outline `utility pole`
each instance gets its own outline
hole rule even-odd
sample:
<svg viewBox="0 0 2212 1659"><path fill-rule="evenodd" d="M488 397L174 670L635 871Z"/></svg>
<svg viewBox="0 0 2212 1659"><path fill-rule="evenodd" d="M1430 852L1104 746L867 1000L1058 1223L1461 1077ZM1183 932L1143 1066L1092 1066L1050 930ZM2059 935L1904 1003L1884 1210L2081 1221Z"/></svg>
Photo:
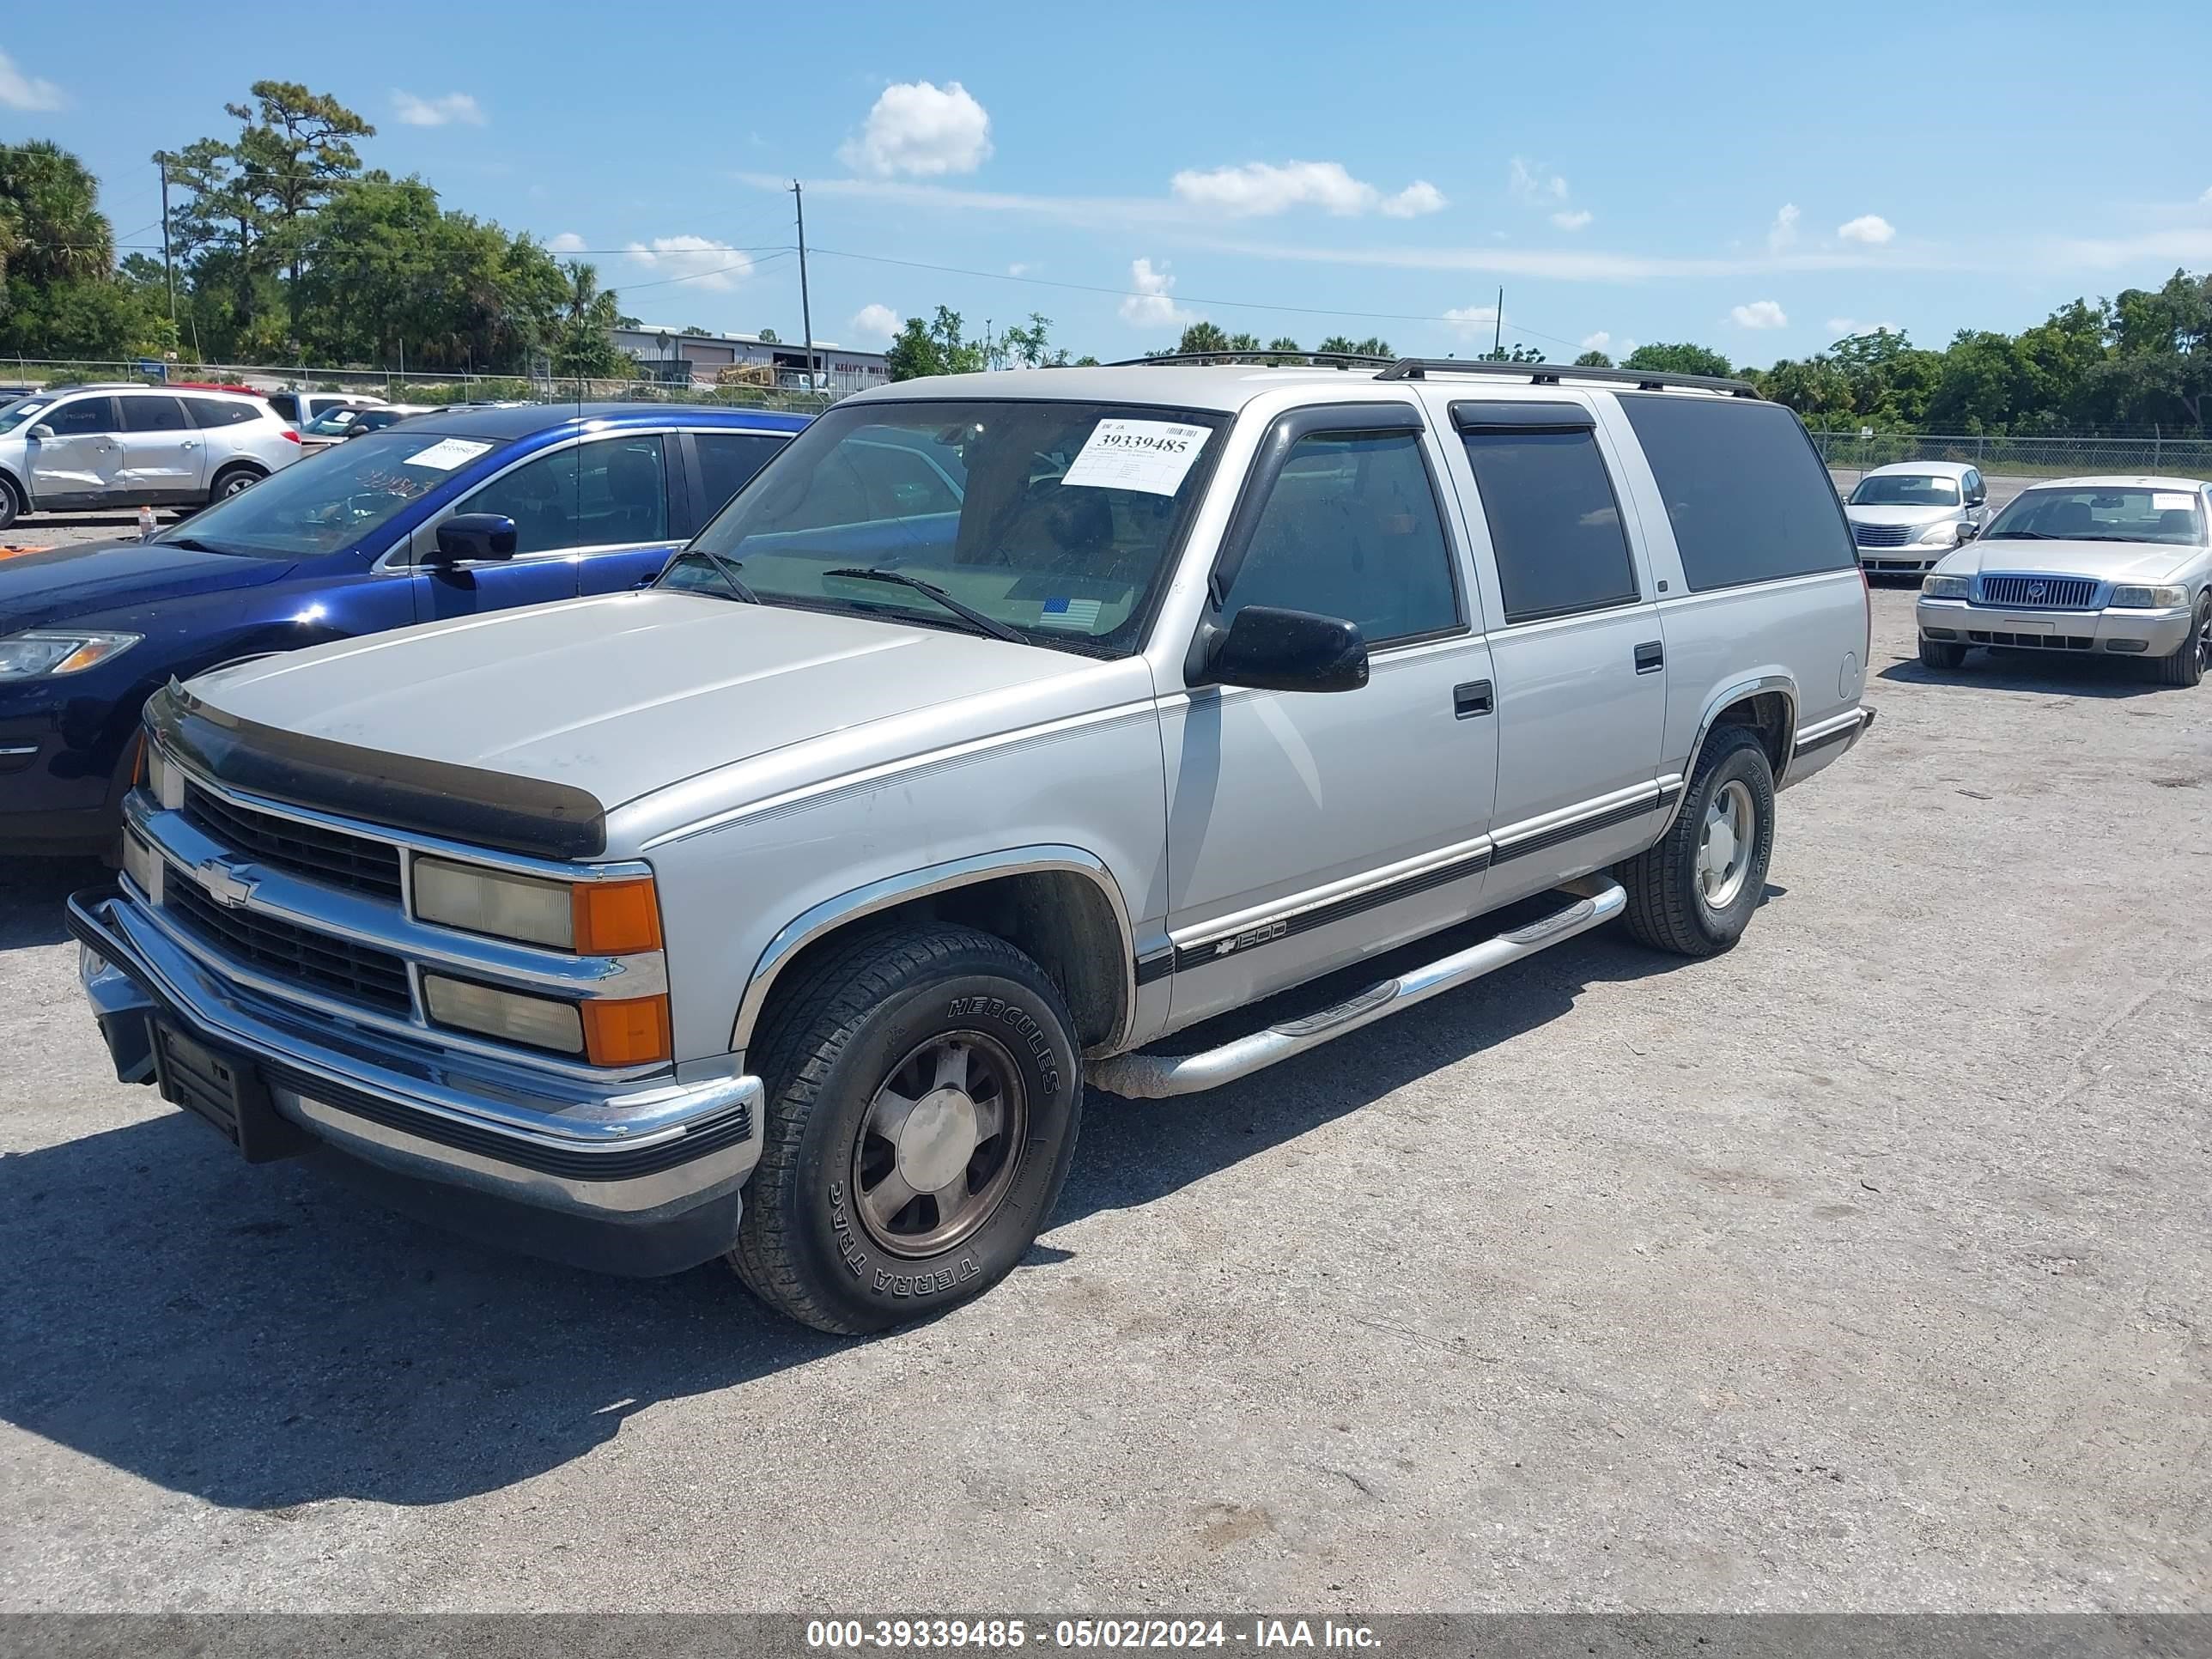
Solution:
<svg viewBox="0 0 2212 1659"><path fill-rule="evenodd" d="M1493 360L1502 356L1502 329L1503 289L1502 285L1498 288L1494 322Z"/></svg>
<svg viewBox="0 0 2212 1659"><path fill-rule="evenodd" d="M169 182L165 153L155 156L160 172L161 186L163 259L168 302L168 312L173 338L176 325L176 298L170 234Z"/></svg>
<svg viewBox="0 0 2212 1659"><path fill-rule="evenodd" d="M803 195L800 182L794 179L791 187L794 198L797 218L798 246L802 304L802 317L809 391L815 390L816 363L811 325L811 302L808 286L803 208Z"/></svg>

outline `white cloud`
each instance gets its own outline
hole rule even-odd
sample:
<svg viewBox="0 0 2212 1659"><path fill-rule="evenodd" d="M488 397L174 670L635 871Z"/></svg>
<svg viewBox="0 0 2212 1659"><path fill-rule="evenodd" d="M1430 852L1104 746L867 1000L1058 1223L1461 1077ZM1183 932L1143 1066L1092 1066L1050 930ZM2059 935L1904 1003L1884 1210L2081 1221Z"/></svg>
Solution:
<svg viewBox="0 0 2212 1659"><path fill-rule="evenodd" d="M1489 339L1500 326L1500 313L1495 305L1449 308L1442 314L1462 340Z"/></svg>
<svg viewBox="0 0 2212 1659"><path fill-rule="evenodd" d="M1583 337L1579 343L1579 349L1583 351L1607 351L1612 346L1612 337L1607 331L1600 330Z"/></svg>
<svg viewBox="0 0 2212 1659"><path fill-rule="evenodd" d="M1565 202L1570 191L1564 178L1516 155L1510 161L1509 172L1509 192L1515 200L1528 205L1546 205Z"/></svg>
<svg viewBox="0 0 2212 1659"><path fill-rule="evenodd" d="M1895 235L1894 228L1879 215L1867 214L1851 220L1838 227L1836 234L1844 241L1869 246L1887 245Z"/></svg>
<svg viewBox="0 0 2212 1659"><path fill-rule="evenodd" d="M879 303L871 303L863 307L852 319L851 326L858 334L888 340L897 335L902 321L898 313L891 308Z"/></svg>
<svg viewBox="0 0 2212 1659"><path fill-rule="evenodd" d="M1900 332L1895 325L1887 322L1864 322L1844 317L1826 319L1826 326L1832 337L1838 339L1861 335L1884 333L1894 334Z"/></svg>
<svg viewBox="0 0 2212 1659"><path fill-rule="evenodd" d="M472 95L458 91L427 100L401 89L394 89L392 96L397 118L404 125L429 127L441 126L456 123L478 126L487 125L487 118Z"/></svg>
<svg viewBox="0 0 2212 1659"><path fill-rule="evenodd" d="M839 156L852 169L885 177L896 174L933 176L974 172L993 154L988 112L956 80L941 88L929 82L891 84L877 98L860 133L841 147Z"/></svg>
<svg viewBox="0 0 2212 1659"><path fill-rule="evenodd" d="M1594 216L1589 210L1578 209L1555 212L1551 215L1551 222L1559 228L1567 231L1577 231L1588 226L1592 221Z"/></svg>
<svg viewBox="0 0 2212 1659"><path fill-rule="evenodd" d="M654 239L649 246L635 242L627 245L626 253L635 264L662 278L690 282L701 289L727 290L751 273L751 260L730 245L690 234Z"/></svg>
<svg viewBox="0 0 2212 1659"><path fill-rule="evenodd" d="M1404 189L1383 199L1379 204L1381 212L1388 217L1409 218L1442 210L1449 204L1447 199L1439 189L1425 180L1416 180Z"/></svg>
<svg viewBox="0 0 2212 1659"><path fill-rule="evenodd" d="M1770 252L1778 253L1794 244L1797 236L1801 211L1794 204L1785 204L1778 211L1767 234L1767 245Z"/></svg>
<svg viewBox="0 0 2212 1659"><path fill-rule="evenodd" d="M1121 300L1118 312L1125 321L1139 327L1178 326L1197 319L1194 313L1176 305L1170 295L1176 280L1166 273L1164 264L1157 269L1147 257L1132 261L1130 280L1133 291Z"/></svg>
<svg viewBox="0 0 2212 1659"><path fill-rule="evenodd" d="M1017 262L1008 265L1006 273L1009 276L1020 277L1042 268L1040 264L1021 262Z"/></svg>
<svg viewBox="0 0 2212 1659"><path fill-rule="evenodd" d="M2212 206L2212 187L2208 187L2198 199L2200 204Z"/></svg>
<svg viewBox="0 0 2212 1659"><path fill-rule="evenodd" d="M564 231L555 235L546 245L549 251L556 253L572 253L581 252L587 245L585 239L579 234L572 231Z"/></svg>
<svg viewBox="0 0 2212 1659"><path fill-rule="evenodd" d="M1376 186L1353 177L1340 163L1293 161L1280 165L1260 162L1206 170L1185 169L1173 175L1170 187L1176 198L1193 206L1238 217L1271 216L1300 205L1317 206L1334 215L1350 216L1378 210L1391 217L1410 217L1441 210L1447 204L1440 190L1420 179L1388 198Z"/></svg>
<svg viewBox="0 0 2212 1659"><path fill-rule="evenodd" d="M61 110L67 100L60 87L55 82L24 74L4 52L0 52L0 106L20 112L46 112Z"/></svg>
<svg viewBox="0 0 2212 1659"><path fill-rule="evenodd" d="M1738 326L1751 330L1763 330L1784 327L1789 323L1786 314L1779 304L1771 300L1762 300L1733 307L1730 316Z"/></svg>

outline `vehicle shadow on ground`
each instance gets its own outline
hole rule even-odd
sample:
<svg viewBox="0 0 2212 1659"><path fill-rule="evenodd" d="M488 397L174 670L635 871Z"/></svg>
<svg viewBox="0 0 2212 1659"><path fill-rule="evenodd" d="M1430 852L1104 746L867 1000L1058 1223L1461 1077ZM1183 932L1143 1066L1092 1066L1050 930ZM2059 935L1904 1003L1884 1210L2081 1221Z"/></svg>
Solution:
<svg viewBox="0 0 2212 1659"><path fill-rule="evenodd" d="M2142 660L2084 653L2026 652L1998 657L1978 648L1959 671L1929 671L1916 659L1902 659L1879 672L1877 678L1902 684L2020 691L2110 699L2154 695L2166 689L2150 678Z"/></svg>
<svg viewBox="0 0 2212 1659"><path fill-rule="evenodd" d="M0 872L0 951L57 944L68 938L64 902L70 892L112 882L114 877L97 860L28 858L15 860Z"/></svg>
<svg viewBox="0 0 2212 1659"><path fill-rule="evenodd" d="M224 1506L273 1510L343 1497L422 1506L500 1489L575 1460L615 1437L627 1416L665 1400L720 1391L833 1356L851 1344L788 1324L753 1303L720 1264L659 1281L605 1278L492 1251L378 1209L312 1162L249 1168L196 1120L167 1111L132 1125L0 1160L0 1241L11 1284L0 1318L0 1417L34 1435L161 1486ZM1404 1083L1565 1016L1589 984L1650 976L1681 965L1608 930L1570 943L1207 1097L1136 1103L1096 1093L1054 1227L1102 1210L1142 1206L1364 1107ZM1018 1271L1050 1273L1069 1254L1044 1243Z"/></svg>

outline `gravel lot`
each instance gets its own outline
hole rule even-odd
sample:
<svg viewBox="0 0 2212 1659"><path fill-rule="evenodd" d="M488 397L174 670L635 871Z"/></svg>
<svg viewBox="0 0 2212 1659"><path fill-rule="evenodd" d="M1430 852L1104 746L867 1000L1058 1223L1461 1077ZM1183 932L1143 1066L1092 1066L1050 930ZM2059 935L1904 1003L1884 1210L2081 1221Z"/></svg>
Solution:
<svg viewBox="0 0 2212 1659"><path fill-rule="evenodd" d="M1597 934L1212 1097L1140 1105L1095 1096L1069 1188L1032 1259L994 1295L926 1328L848 1344L773 1321L719 1268L648 1284L599 1279L458 1243L386 1216L297 1164L247 1170L197 1123L108 1079L55 912L88 866L0 872L0 1001L14 1019L0 1103L0 1607L10 1608L794 1608L847 1613L1339 1608L2194 1609L2212 1606L2212 1224L2207 1218L2212 1000L2212 691L2160 691L2105 663L1984 663L1938 682L1911 661L1910 591L1878 591L1875 732L1814 786L1786 794L1767 907L1731 956L1686 965Z"/></svg>

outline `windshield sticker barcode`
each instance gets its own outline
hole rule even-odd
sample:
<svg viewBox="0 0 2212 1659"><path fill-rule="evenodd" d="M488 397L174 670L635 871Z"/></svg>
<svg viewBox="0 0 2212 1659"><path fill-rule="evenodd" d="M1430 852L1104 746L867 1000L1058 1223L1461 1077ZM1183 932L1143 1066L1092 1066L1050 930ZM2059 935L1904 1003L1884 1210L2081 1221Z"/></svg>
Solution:
<svg viewBox="0 0 2212 1659"><path fill-rule="evenodd" d="M1176 495L1212 433L1207 428L1145 420L1101 419L1060 481L1062 486L1117 489L1167 495Z"/></svg>

